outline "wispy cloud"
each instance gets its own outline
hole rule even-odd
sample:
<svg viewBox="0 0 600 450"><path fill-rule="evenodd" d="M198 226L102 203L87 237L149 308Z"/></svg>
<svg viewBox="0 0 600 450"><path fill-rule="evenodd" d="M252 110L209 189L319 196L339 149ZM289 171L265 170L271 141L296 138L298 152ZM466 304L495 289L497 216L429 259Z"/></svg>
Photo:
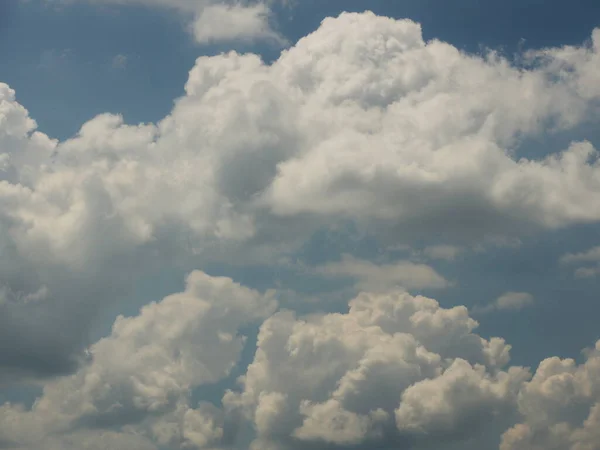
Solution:
<svg viewBox="0 0 600 450"><path fill-rule="evenodd" d="M575 269L574 272L575 277L580 278L588 278L600 276L600 246L596 246L586 251L577 253L569 253L560 258L560 263L564 265L580 266Z"/></svg>
<svg viewBox="0 0 600 450"><path fill-rule="evenodd" d="M534 304L534 298L531 294L524 292L506 292L490 304L483 306L477 306L473 308L473 314L485 314L497 311L518 311L531 306Z"/></svg>
<svg viewBox="0 0 600 450"><path fill-rule="evenodd" d="M379 265L372 262L358 259L348 255L344 255L341 261L326 264L317 268L316 272L329 277L348 277L356 280L356 287L361 290L374 291L388 290L399 287L409 289L438 288L446 288L452 284L430 266L403 260L392 263Z"/></svg>

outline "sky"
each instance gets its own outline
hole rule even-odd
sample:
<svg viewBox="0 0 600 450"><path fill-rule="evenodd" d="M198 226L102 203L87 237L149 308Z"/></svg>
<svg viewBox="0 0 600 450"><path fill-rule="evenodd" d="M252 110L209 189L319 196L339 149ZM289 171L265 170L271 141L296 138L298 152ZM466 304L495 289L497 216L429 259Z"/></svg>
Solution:
<svg viewBox="0 0 600 450"><path fill-rule="evenodd" d="M600 8L595 1L522 1L206 0L11 0L0 3L0 449L22 450L185 449L228 450L599 450L600 444L600 152Z"/></svg>

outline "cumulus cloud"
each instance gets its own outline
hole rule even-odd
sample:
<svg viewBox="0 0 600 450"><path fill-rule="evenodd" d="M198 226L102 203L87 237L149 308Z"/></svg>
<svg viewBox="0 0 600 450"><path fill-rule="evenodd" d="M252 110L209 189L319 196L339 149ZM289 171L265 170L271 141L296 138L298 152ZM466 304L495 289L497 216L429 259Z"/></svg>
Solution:
<svg viewBox="0 0 600 450"><path fill-rule="evenodd" d="M560 48L549 48L541 50L528 52L527 56L530 60L541 63L543 71L552 76L558 76L561 80L572 88L583 98L591 99L596 98L600 95L600 76L597 69L600 62L600 29L596 28L592 33L591 39L587 45L582 47L568 46Z"/></svg>
<svg viewBox="0 0 600 450"><path fill-rule="evenodd" d="M246 6L235 4L231 5L221 4L212 5L203 9L193 24L193 35L198 43L208 43L216 41L223 41L245 39L262 39L269 40L278 44L282 44L286 41L270 27L269 22L270 11L267 5L262 3Z"/></svg>
<svg viewBox="0 0 600 450"><path fill-rule="evenodd" d="M495 422L502 424L511 416L520 385L528 378L528 371L518 367L504 368L509 358L509 346L501 339L485 340L472 332L478 326L463 306L445 310L434 300L397 291L385 294L362 294L350 302L347 314L312 315L302 319L289 312L280 312L265 321L260 330L256 355L241 381L242 391L226 393L224 401L227 410L242 412L255 426L258 437L251 448L338 448L367 448L404 445L414 448L440 448L442 441L449 448L479 448L489 442L484 431Z"/></svg>
<svg viewBox="0 0 600 450"><path fill-rule="evenodd" d="M579 365L569 359L550 358L542 362L532 378L528 369L509 365L510 346L499 338L485 339L474 333L478 325L464 306L443 309L435 300L398 291L363 293L350 301L347 313L314 314L301 317L290 311L276 311L275 291L260 293L227 279L196 271L188 276L185 290L143 307L137 316L117 318L110 335L90 346L85 363L74 374L45 383L42 394L31 407L6 403L0 407L0 443L7 448L23 450L64 450L122 448L135 450L228 448L240 420L250 423L257 433L251 449L351 448L356 449L399 447L417 450L476 450L499 447L503 450L595 450L598 440L597 430L600 406L600 341L587 354L587 361ZM192 388L213 383L227 376L237 362L245 340L241 329L254 322L261 322L254 358L239 381L239 389L225 392L222 408L206 402L192 402Z"/></svg>
<svg viewBox="0 0 600 450"><path fill-rule="evenodd" d="M270 316L277 306L272 292L262 294L239 285L230 279L211 277L202 272L194 272L188 276L186 291L143 307L138 316L117 318L110 335L91 346L88 355L90 360L74 374L48 383L44 387L43 393L30 410L8 404L0 407L0 438L15 443L14 447L30 449L45 448L46 439L51 435L66 448L74 441L73 448L83 448L86 441L92 442L92 448L155 448L154 444L176 448L207 448L223 438L222 420L214 405L202 404L196 409L190 403L191 388L217 381L227 375L237 362L245 340L239 333L242 327Z"/></svg>
<svg viewBox="0 0 600 450"><path fill-rule="evenodd" d="M425 225L428 231L436 230L432 215L446 231L459 229L466 233L494 232L494 224L512 229L532 224L553 227L591 219L590 210L574 198L567 203L565 195L576 187L569 180L581 169L590 194L598 189L596 151L587 143L575 144L565 152L539 161L513 160L504 149L520 134L536 133L550 120L564 127L581 120L587 98L574 91L571 84L551 82L543 69L521 71L510 67L506 61L492 58L485 60L469 57L441 42L424 43L417 24L363 15L346 15L336 20L326 20L318 32L304 39L280 59L279 64L289 66L286 75L298 83L300 92L312 105L312 117L320 116L317 111L328 111L320 121L323 138L308 151L279 165L279 172L266 195L275 212L283 215L303 212L376 217L394 222ZM581 69L583 77L596 65L596 58L591 56ZM355 26L361 31L352 40L344 39L346 30ZM559 184L566 187L551 200L547 197ZM555 209L563 197L565 201L562 213ZM581 52L595 55L595 47ZM372 55L367 64L364 60L364 54ZM516 111L527 102L526 109Z"/></svg>
<svg viewBox="0 0 600 450"><path fill-rule="evenodd" d="M76 138L57 144L55 164L37 179L34 192L42 206L48 203L40 189L70 188L74 193L62 203L79 198L83 206L71 210L72 220L63 220L64 227L86 222L75 219L89 202L79 185L103 197L107 216L120 224L128 240L142 243L154 238L166 223L219 239L260 240L289 229L289 223L309 220L324 224L344 217L402 229L407 235L436 231L475 238L488 234L520 234L527 226L554 227L597 220L598 165L594 160L596 152L589 143L574 143L567 151L539 160L514 160L504 147L524 133L537 133L551 119L567 127L578 122L590 108L586 97L564 82L547 80L551 64L526 71L514 69L502 59L471 57L442 42L423 42L418 24L363 14L343 14L339 19L326 19L321 28L281 55L280 59L268 67L255 56L231 54L199 59L190 74L185 93L168 117L156 125L128 126L118 116L102 115L85 124ZM43 224L49 221L38 220L30 232L44 238ZM53 250L64 249L68 243L51 238ZM583 77L595 59L590 55L581 68ZM60 216L60 209L47 206L43 214ZM578 51L595 56L595 48Z"/></svg>
<svg viewBox="0 0 600 450"><path fill-rule="evenodd" d="M338 262L332 262L317 268L316 272L326 276L335 277L349 277L355 279L357 289L371 292L382 291L388 291L393 288L402 287L408 289L439 288L449 287L450 283L430 266L406 261L401 261L389 264L378 264L354 258L348 255L343 255L342 260Z"/></svg>
<svg viewBox="0 0 600 450"><path fill-rule="evenodd" d="M475 57L439 41L424 42L419 24L364 13L329 19L268 66L257 55L230 53L198 59L171 113L156 124L127 125L119 115L104 114L89 120L75 137L60 143L43 134L7 85L0 85L0 383L69 374L47 382L42 396L31 410L3 405L2 440L26 448L135 448L158 446L213 446L225 433L230 414L238 412L254 424L258 434L256 445L355 445L393 440L426 449L436 437L451 446L480 448L490 426L512 417L511 409L527 371L508 367L508 346L500 339L483 339L473 332L477 324L463 307L444 309L431 299L378 292L355 298L348 313L299 318L289 312L278 313L263 324L254 360L243 381L242 391L227 395L225 411L189 404L189 389L224 377L236 361L243 342L237 333L246 320L269 317L273 306L256 292L197 273L191 277L187 291L144 309L138 317L118 320L111 335L90 347L91 362L83 352L94 317L105 304L123 296L140 274L184 260L192 249L200 260L273 262L293 252L316 230L350 219L399 246L419 237L427 247L477 242L488 237L510 238L539 230L600 221L600 168L596 150L588 141L575 142L562 152L527 160L508 150L522 137L575 126L597 114L598 30L591 45L543 50L530 68L517 68L498 56ZM418 287L446 283L430 266L412 263L379 266L353 258L325 270L350 277L371 290L397 283ZM563 422L547 422L556 436L578 436L592 429L598 411L590 407L587 422L572 423L564 435ZM217 3L180 1L171 6L194 14ZM509 442L536 429L525 411L526 420L504 439ZM452 251L436 249L428 257L451 259ZM255 27L258 7L249 5L253 15L248 30ZM91 423L119 430L89 430Z"/></svg>
<svg viewBox="0 0 600 450"><path fill-rule="evenodd" d="M430 248L459 241L472 243L491 236L512 237L536 230L600 221L600 169L596 151L589 142L575 142L565 151L536 160L518 159L508 150L520 137L576 125L594 115L598 94L590 81L598 71L598 30L593 33L593 45L546 50L529 69L516 68L498 56L475 57L439 41L424 42L419 25L409 20L395 20L364 13L330 18L268 66L257 55L230 53L198 59L172 112L157 124L126 125L121 116L104 114L89 120L73 138L59 143L42 133L8 86L0 83L0 246L0 281L9 298L26 298L47 287L44 302L2 301L0 342L20 341L19 358L7 344L0 345L1 361L10 361L11 373L61 373L75 368L90 324L101 305L124 295L138 275L194 252L201 259L220 258L235 262L259 261L270 263L298 248L314 231L349 219L370 228L377 238L407 245L417 236ZM176 8L191 8L196 2L169 2ZM426 266L404 266L423 275Z"/></svg>
<svg viewBox="0 0 600 450"><path fill-rule="evenodd" d="M485 314L495 311L519 311L525 308L532 306L534 302L534 298L530 293L522 292L506 292L499 297L493 302L487 305L474 307L473 313Z"/></svg>
<svg viewBox="0 0 600 450"><path fill-rule="evenodd" d="M600 340L588 354L586 361L579 365L572 359L548 358L541 363L531 381L525 385L518 397L519 408L524 420L507 431L503 436L500 450L597 450L600 439L599 429L600 423Z"/></svg>

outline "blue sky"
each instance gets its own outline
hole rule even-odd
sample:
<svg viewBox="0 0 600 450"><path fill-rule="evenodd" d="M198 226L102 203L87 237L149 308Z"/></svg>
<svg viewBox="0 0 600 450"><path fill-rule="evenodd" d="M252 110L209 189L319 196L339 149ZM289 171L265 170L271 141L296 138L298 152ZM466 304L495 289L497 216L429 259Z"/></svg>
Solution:
<svg viewBox="0 0 600 450"><path fill-rule="evenodd" d="M370 448L514 450L596 448L600 439L592 433L600 389L587 391L581 385L600 359L600 351L582 354L599 340L600 244L600 131L600 8L595 1L481 0L236 2L171 0L100 1L12 0L0 6L0 84L0 141L0 246L0 341L0 367L0 448L31 450L61 448L204 449L355 449ZM413 361L407 343L385 346L400 334L413 340L434 359ZM386 386L387 375L398 380L397 404L390 410L376 386ZM214 40L197 43L189 28L218 22ZM551 357L576 359L562 363L571 378L559 381L561 370L537 368L541 361ZM369 292L365 316L347 305L360 292ZM448 394L464 380L473 402L468 404ZM549 48L536 63L520 66L525 55ZM496 335L510 345L510 363L500 350ZM243 22L255 19L254 11L269 11L268 22ZM564 381L555 398L543 388ZM570 425L555 436L552 427L562 421ZM417 364L419 376L407 375L410 364ZM231 56L230 50L262 58ZM421 24L422 37L408 21ZM223 29L234 38L218 40ZM37 136L27 118L37 121ZM399 320L391 332L386 321ZM421 295L438 300L433 307Z"/></svg>

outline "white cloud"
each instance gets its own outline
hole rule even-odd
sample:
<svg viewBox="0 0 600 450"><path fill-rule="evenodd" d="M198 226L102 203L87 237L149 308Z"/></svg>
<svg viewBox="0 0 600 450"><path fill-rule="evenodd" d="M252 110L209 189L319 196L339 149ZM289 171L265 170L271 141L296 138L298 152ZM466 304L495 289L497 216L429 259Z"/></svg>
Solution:
<svg viewBox="0 0 600 450"><path fill-rule="evenodd" d="M188 19L190 31L198 43L205 44L215 42L224 42L236 40L267 40L280 45L284 43L283 39L271 26L270 21L272 0L79 0L93 3L102 3L118 5L136 5L155 8L169 9L178 12Z"/></svg>
<svg viewBox="0 0 600 450"><path fill-rule="evenodd" d="M598 448L600 419L600 340L589 354L585 362L578 366L573 359L548 358L540 364L532 380L526 384L519 395L519 409L523 417L523 422L513 427L504 434L500 450L593 450Z"/></svg>
<svg viewBox="0 0 600 450"><path fill-rule="evenodd" d="M19 448L41 448L49 436L63 436L56 442L78 442L81 448L86 439L95 444L91 448L106 448L105 436L112 433L101 433L96 430L119 429L120 433L114 434L118 448L152 448L150 442L173 448L208 448L224 436L217 408L205 404L194 410L189 400L192 387L217 381L226 376L238 360L245 338L239 335L241 327L268 317L277 308L272 293L262 294L239 285L227 278L215 278L198 271L188 276L186 291L145 306L136 317L116 319L111 335L94 344L89 351L89 361L74 374L47 383L41 396L29 411L7 404L0 408L0 439L16 443ZM126 441L140 441L139 446L127 447Z"/></svg>
<svg viewBox="0 0 600 450"><path fill-rule="evenodd" d="M511 415L520 385L528 376L528 371L518 368L502 369L508 361L509 347L500 339L485 340L472 332L477 325L464 308L443 309L433 300L398 292L385 294L363 294L351 301L349 313L318 315L298 319L292 312L281 312L268 319L261 328L256 355L242 380L242 391L227 393L223 401L230 411L240 410L256 425L257 439L252 448L304 448L311 445L337 444L342 447L360 445L363 449L389 442L389 447L412 441L415 448L426 448L432 442L451 446L464 444L470 438L477 438L473 445L487 443L482 431L495 422L502 423Z"/></svg>
<svg viewBox="0 0 600 450"><path fill-rule="evenodd" d="M222 4L211 5L203 9L193 24L193 35L198 43L210 43L214 41L223 41L245 39L266 39L281 45L285 42L281 36L272 30L269 24L270 11L267 5L263 3L245 6L237 4L230 5Z"/></svg>
<svg viewBox="0 0 600 450"><path fill-rule="evenodd" d="M42 134L9 87L0 83L0 141L2 167L0 187L0 276L3 300L0 304L1 381L76 371L94 314L106 303L120 297L138 274L178 259L194 246L202 258L224 257L237 261L288 253L317 228L346 219L357 220L398 244L420 235L432 246L454 240L476 241L491 235L520 235L524 231L600 221L600 169L591 143L574 143L565 152L539 160L517 160L506 150L519 136L544 132L549 121L567 128L588 118L598 94L591 81L598 72L598 47L548 51L545 63L521 72L503 60L472 57L441 41L423 42L418 24L365 15L348 14L329 20L268 67L255 55L228 54L199 59L190 73L185 96L178 100L171 114L157 124L125 125L121 117L105 114L90 120L73 139L59 143ZM252 418L263 441L318 440L357 442L389 438L388 429L427 446L419 428L444 437L476 415L481 429L493 421L481 409L502 415L510 403L523 372L499 369L507 360L507 347L499 340L483 341L472 332L476 324L463 308L444 310L431 300L400 294L396 297L361 296L346 315L327 315L308 322L282 313L264 324L259 349L237 402ZM204 447L219 439L223 418L208 407L190 413L185 403L188 387L222 377L236 360L241 344L235 328L253 311L232 304L233 317L222 311L208 323L201 303L185 294L145 309L138 320L120 319L113 335L93 346L94 361L68 377L47 383L44 395L32 411L19 412L5 405L6 440L26 439L25 447L36 445L64 419L123 422L157 413L163 419L142 423L145 434L123 448L148 445L148 435L162 442L191 442ZM426 265L377 266L353 259L328 270L352 276L365 288L382 288L398 282L415 287L444 283L443 278ZM473 404L451 397L454 386L473 390ZM431 392L436 404L420 404L422 391ZM573 69L560 78L566 51ZM165 335L169 336L149 345L147 332ZM198 339L219 347L192 346ZM331 427L340 421L342 429L332 437ZM153 321L154 313L171 319Z"/></svg>
<svg viewBox="0 0 600 450"><path fill-rule="evenodd" d="M76 373L46 383L43 392L30 409L7 403L0 407L0 443L19 450L65 450L123 448L135 450L227 448L228 430L250 421L257 433L252 449L349 448L395 447L408 445L415 450L478 450L496 447L502 433L501 450L595 450L600 402L600 341L588 354L584 364L552 357L542 362L532 379L527 369L508 366L510 346L498 338L484 339L473 332L478 325L463 306L446 309L431 299L402 292L364 293L350 301L348 313L313 314L302 318L289 311L277 312L273 292L260 293L223 278L197 271L189 275L185 291L143 307L137 316L116 320L111 334L90 347L88 360ZM245 338L239 334L244 326L262 319L256 353L240 383L240 390L225 393L222 410L209 403L192 404L191 388L225 378L238 359Z"/></svg>
<svg viewBox="0 0 600 450"><path fill-rule="evenodd" d="M418 24L366 15L347 14L325 21L321 28L287 51L270 67L253 55L229 54L198 60L189 77L185 97L179 99L172 113L157 125L126 126L118 116L102 115L89 121L75 138L58 144L56 161L51 168L16 163L9 168L23 177L27 171L41 171L28 191L7 185L13 203L19 195L20 209L8 208L5 215L29 225L27 240L38 239L61 258L86 259L92 251L81 229L100 220L108 221L125 246L148 243L170 227L189 229L193 243L203 249L222 240L291 241L301 229L334 222L345 217L396 229L395 238L435 232L474 239L491 234L521 234L523 226L551 227L600 220L600 205L596 205L600 170L592 160L596 151L587 143L574 143L567 152L538 161L514 160L502 147L520 134L540 131L545 120L559 118L565 126L583 119L588 103L568 85L546 80L545 70L518 71L501 60L485 60L461 54L454 47L438 42L423 43ZM533 101L524 103L513 100L532 95ZM31 145L32 140L23 136L19 145ZM75 247L66 235L85 244ZM93 215L88 206L98 201ZM12 99L10 107L23 109ZM401 136L415 136L406 143ZM444 101L452 108L437 107Z"/></svg>
<svg viewBox="0 0 600 450"><path fill-rule="evenodd" d="M567 46L560 48L550 48L538 51L533 51L528 54L529 58L534 61L541 62L544 70L551 76L557 76L571 88L575 90L581 97L589 99L596 98L600 95L600 76L598 72L598 66L600 63L600 29L596 28L593 32L589 43L585 46L579 47L571 46Z"/></svg>
<svg viewBox="0 0 600 450"><path fill-rule="evenodd" d="M17 365L9 370L21 372L24 361L59 361L61 371L73 370L92 319L102 305L122 295L141 272L185 258L193 250L203 261L220 258L235 262L274 261L298 248L315 230L349 219L366 225L375 236L400 246L419 236L426 246L453 245L453 241L478 242L491 236L512 237L541 228L555 228L600 220L600 167L591 143L573 143L565 152L537 160L516 159L506 149L522 136L546 132L550 124L568 127L593 117L597 93L590 82L598 63L598 46L546 50L543 61L524 71L497 57L480 58L459 52L456 48L438 41L423 42L419 24L364 13L325 20L319 29L286 51L270 66L255 55L231 53L198 59L188 78L185 97L178 99L171 113L157 124L124 125L122 117L103 113L86 123L74 138L59 143L42 134L7 84L0 84L0 178L0 278L4 289L23 298L46 286L47 296L44 302L1 304L0 342L22 341L21 359L0 343L0 353ZM169 2L178 9L195 8L195 2ZM420 276L429 270L424 266L404 266ZM561 76L566 57L570 64L567 78ZM27 366L28 374L46 370Z"/></svg>
<svg viewBox="0 0 600 450"><path fill-rule="evenodd" d="M486 373L484 366L473 366L465 360L457 359L437 378L423 380L410 387L403 393L401 403L395 414L396 424L400 431L412 434L417 442L421 441L424 448L430 448L448 440L451 446L454 440L460 441L477 436L485 442L484 437L479 436L487 423L493 422L502 414L511 414L514 396L527 376L525 371L515 368L492 375ZM489 443L479 447L489 448ZM416 448L422 447L417 443Z"/></svg>
<svg viewBox="0 0 600 450"><path fill-rule="evenodd" d="M528 293L522 292L507 292L499 297L495 302L497 309L504 310L519 310L532 304L534 300L532 295Z"/></svg>
<svg viewBox="0 0 600 450"><path fill-rule="evenodd" d="M350 277L355 279L357 289L371 292L384 291L401 287L408 289L439 288L445 288L451 284L431 267L425 264L419 264L408 261L399 261L394 263L377 265L371 262L357 259L344 254L340 262L332 262L316 268L316 272L326 276L341 277Z"/></svg>
<svg viewBox="0 0 600 450"><path fill-rule="evenodd" d="M297 94L308 106L304 118L322 134L307 151L279 165L279 173L267 193L268 202L277 214L310 213L372 218L424 228L428 232L437 231L435 220L446 234L460 230L471 235L499 232L494 228L515 229L514 221L551 227L592 220L598 213L591 194L598 190L598 165L593 163L595 151L588 143L575 144L562 155L556 155L540 161L513 160L504 149L521 133L537 133L551 117L566 126L583 119L585 99L574 93L570 86L548 81L543 70L517 71L501 60L481 60L461 54L453 47L434 41L426 44L422 41L419 26L409 21L395 21L368 15L345 15L336 20L326 20L318 32L302 40L278 61L287 78L298 85ZM567 201L577 190L587 198L585 206L574 197ZM348 40L347 30L355 27L358 33Z"/></svg>
<svg viewBox="0 0 600 450"><path fill-rule="evenodd" d="M495 311L519 311L527 307L533 306L534 298L531 294L524 292L506 292L499 297L493 302L485 306L479 306L474 308L473 313L483 314Z"/></svg>

